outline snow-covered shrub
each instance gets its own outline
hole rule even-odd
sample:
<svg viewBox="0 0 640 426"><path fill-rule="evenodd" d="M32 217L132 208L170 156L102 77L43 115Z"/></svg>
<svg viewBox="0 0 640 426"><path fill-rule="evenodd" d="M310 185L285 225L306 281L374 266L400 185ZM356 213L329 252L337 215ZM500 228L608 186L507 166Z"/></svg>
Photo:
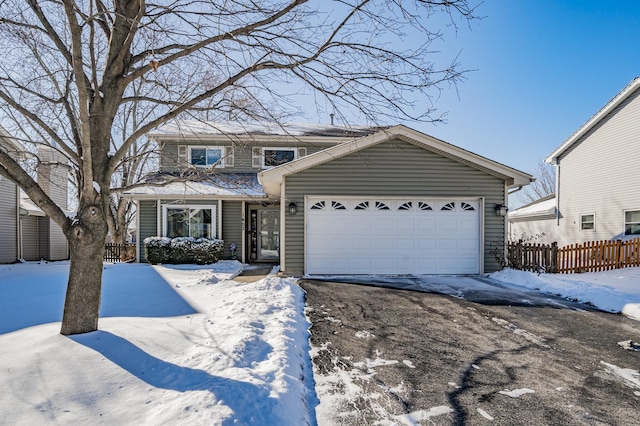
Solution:
<svg viewBox="0 0 640 426"><path fill-rule="evenodd" d="M170 263L170 249L171 239L166 237L149 237L144 239L143 243L144 243L145 256L148 262L152 264L165 263Z"/></svg>
<svg viewBox="0 0 640 426"><path fill-rule="evenodd" d="M171 263L178 264L193 263L191 254L193 242L195 239L191 237L177 237L172 239L170 245L171 249L170 251Z"/></svg>
<svg viewBox="0 0 640 426"><path fill-rule="evenodd" d="M223 256L224 240L214 239L198 238L192 244L191 249L191 253L193 257L193 263L198 264L208 264L217 262Z"/></svg>
<svg viewBox="0 0 640 426"><path fill-rule="evenodd" d="M165 237L149 237L144 240L145 250L145 255L148 262L152 264L164 263L181 264L189 263L198 264L210 264L216 262L222 258L224 244L223 240L202 238L196 239L192 237L178 237L173 239Z"/></svg>

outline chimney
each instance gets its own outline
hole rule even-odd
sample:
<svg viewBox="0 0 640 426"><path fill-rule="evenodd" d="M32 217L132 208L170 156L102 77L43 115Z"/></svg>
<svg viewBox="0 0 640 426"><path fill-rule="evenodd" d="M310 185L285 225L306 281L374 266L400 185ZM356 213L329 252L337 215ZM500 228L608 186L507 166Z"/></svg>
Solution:
<svg viewBox="0 0 640 426"><path fill-rule="evenodd" d="M330 123L333 127L334 123L334 113L330 113L329 116L330 114Z"/></svg>

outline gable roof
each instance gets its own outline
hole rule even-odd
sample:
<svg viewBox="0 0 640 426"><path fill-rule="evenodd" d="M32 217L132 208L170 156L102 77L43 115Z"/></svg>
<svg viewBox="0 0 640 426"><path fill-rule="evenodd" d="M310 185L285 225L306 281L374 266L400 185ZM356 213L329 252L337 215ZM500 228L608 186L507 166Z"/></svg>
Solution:
<svg viewBox="0 0 640 426"><path fill-rule="evenodd" d="M511 221L515 221L519 219L524 220L530 218L535 218L539 219L544 218L553 218L556 214L556 207L555 194L551 194L546 196L508 212L508 219Z"/></svg>
<svg viewBox="0 0 640 426"><path fill-rule="evenodd" d="M509 188L528 185L534 178L530 175L443 141L402 125L398 125L367 136L326 149L288 163L260 172L257 177L267 194L280 195L280 186L284 177L347 155L390 140L399 139L408 142L485 172L494 176L505 179Z"/></svg>
<svg viewBox="0 0 640 426"><path fill-rule="evenodd" d="M545 162L551 164L555 164L560 156L595 126L610 113L640 88L640 78L636 77L621 91L569 137L545 158Z"/></svg>
<svg viewBox="0 0 640 426"><path fill-rule="evenodd" d="M0 148L4 149L10 153L17 153L24 152L25 150L24 146L8 133L9 132L0 125Z"/></svg>

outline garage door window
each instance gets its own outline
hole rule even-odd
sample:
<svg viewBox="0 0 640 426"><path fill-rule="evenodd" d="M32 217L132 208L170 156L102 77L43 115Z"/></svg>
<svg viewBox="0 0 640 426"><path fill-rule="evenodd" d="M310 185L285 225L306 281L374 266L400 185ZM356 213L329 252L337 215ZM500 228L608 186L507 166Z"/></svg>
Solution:
<svg viewBox="0 0 640 426"><path fill-rule="evenodd" d="M464 202L462 202L461 205L462 210L467 211L474 211L475 209L471 204Z"/></svg>
<svg viewBox="0 0 640 426"><path fill-rule="evenodd" d="M336 210L346 210L346 207L341 203L337 201L332 201L331 204L333 209Z"/></svg>
<svg viewBox="0 0 640 426"><path fill-rule="evenodd" d="M455 210L455 203L453 202L447 202L441 209L441 211L451 211Z"/></svg>

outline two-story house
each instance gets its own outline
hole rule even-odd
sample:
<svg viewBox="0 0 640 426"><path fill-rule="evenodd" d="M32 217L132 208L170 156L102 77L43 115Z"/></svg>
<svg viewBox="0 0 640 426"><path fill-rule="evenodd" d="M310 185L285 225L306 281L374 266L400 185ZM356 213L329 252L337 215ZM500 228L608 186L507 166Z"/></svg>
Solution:
<svg viewBox="0 0 640 426"><path fill-rule="evenodd" d="M45 259L52 261L68 259L68 247L66 239L60 227L45 215L19 188L15 183L0 176L0 234L0 263L13 263L20 259L30 261ZM34 155L4 129L0 125L0 149L4 149L17 159L32 158L37 161L36 172L36 180L45 192L63 209L67 210L67 197L68 173L65 157L55 149L47 145L39 145Z"/></svg>
<svg viewBox="0 0 640 426"><path fill-rule="evenodd" d="M640 238L640 78L636 78L546 157L545 161L556 166L556 194L509 213L510 231L512 239L537 237L536 242L547 243L556 242L561 246L591 241L632 238Z"/></svg>
<svg viewBox="0 0 640 426"><path fill-rule="evenodd" d="M230 257L232 243L237 247L237 257L244 262L277 262L284 272L295 274L476 274L499 269L494 248L506 241L505 209L508 189L530 183L532 176L403 126L384 128L362 126L350 127L315 125L253 126L228 123L180 122L164 126L148 135L160 144L160 170L147 178L148 185L133 189L126 194L137 202L138 260L144 261L143 239L152 236L185 236L219 238L225 241L225 256Z"/></svg>

